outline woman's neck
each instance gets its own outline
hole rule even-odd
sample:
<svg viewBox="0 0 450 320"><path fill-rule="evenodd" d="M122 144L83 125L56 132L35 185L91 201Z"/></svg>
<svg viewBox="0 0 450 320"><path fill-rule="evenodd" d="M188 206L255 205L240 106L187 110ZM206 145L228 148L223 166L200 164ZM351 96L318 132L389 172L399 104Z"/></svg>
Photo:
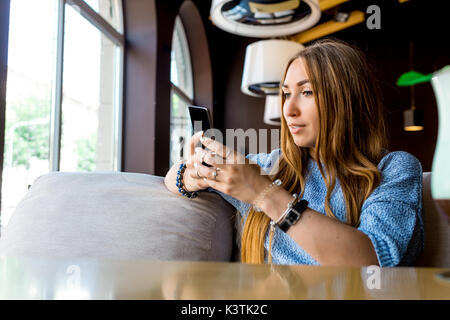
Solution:
<svg viewBox="0 0 450 320"><path fill-rule="evenodd" d="M313 148L308 148L308 152L309 156L312 160L316 161L315 154L315 149Z"/></svg>

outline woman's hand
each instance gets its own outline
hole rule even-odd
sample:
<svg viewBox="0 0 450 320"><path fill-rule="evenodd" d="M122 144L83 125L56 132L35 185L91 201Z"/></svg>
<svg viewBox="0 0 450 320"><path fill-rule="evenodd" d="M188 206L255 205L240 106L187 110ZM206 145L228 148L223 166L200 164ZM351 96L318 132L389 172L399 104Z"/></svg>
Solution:
<svg viewBox="0 0 450 320"><path fill-rule="evenodd" d="M211 187L242 201L253 204L256 199L271 182L269 178L265 175L261 174L262 170L257 164L251 163L244 156L225 146L221 143L208 138L202 138L203 132L199 132L191 137L189 144L189 154L186 160L186 167L183 178L184 188L190 192L201 190ZM176 179L179 163L172 166L165 178L165 183L168 189L174 193L179 194L178 189L176 186ZM207 148L205 149L195 146L200 145L200 141ZM209 167L201 163L207 163L213 167Z"/></svg>
<svg viewBox="0 0 450 320"><path fill-rule="evenodd" d="M198 155L192 158L193 163L192 166L197 169L196 175L203 177L203 181L206 185L242 201L253 204L258 195L271 183L270 179L265 175L261 174L261 169L257 164L251 163L242 155L227 147L220 143L209 138L201 138L202 143L208 149L204 150L199 148L194 151ZM208 167L201 164L202 160L208 164L212 165L212 167Z"/></svg>
<svg viewBox="0 0 450 320"><path fill-rule="evenodd" d="M214 169L205 166L201 164L204 160L202 158L206 152L206 151L199 147L195 147L200 144L200 139L202 138L203 132L202 132L198 132L192 136L189 142L189 153L188 157L186 161L186 167L183 179L185 187L185 189L191 192L205 189L210 186L205 179L205 175L213 175ZM198 166L202 167L203 174L200 173Z"/></svg>
<svg viewBox="0 0 450 320"><path fill-rule="evenodd" d="M200 138L203 133L199 132L192 136L189 142L188 157L186 163L186 168L184 172L183 177L184 189L191 192L201 190L206 188L209 186L205 180L199 175L197 175L197 168L194 167L194 163L198 162L200 160L201 154L195 152L195 147L198 143L200 146ZM177 180L178 172L181 162L178 162L173 165L168 172L165 177L164 181L167 188L169 190L175 194L181 195L178 190L177 184Z"/></svg>

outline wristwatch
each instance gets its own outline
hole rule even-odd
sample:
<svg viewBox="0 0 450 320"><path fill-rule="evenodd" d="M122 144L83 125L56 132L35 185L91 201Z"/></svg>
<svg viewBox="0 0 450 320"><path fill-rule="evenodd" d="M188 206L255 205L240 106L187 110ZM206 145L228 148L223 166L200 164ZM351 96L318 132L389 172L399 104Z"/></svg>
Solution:
<svg viewBox="0 0 450 320"><path fill-rule="evenodd" d="M279 227L282 231L287 232L290 227L296 224L299 220L304 211L307 209L309 202L306 200L301 200L296 203L296 204L289 208L288 208L287 212L283 215L284 217L278 224Z"/></svg>

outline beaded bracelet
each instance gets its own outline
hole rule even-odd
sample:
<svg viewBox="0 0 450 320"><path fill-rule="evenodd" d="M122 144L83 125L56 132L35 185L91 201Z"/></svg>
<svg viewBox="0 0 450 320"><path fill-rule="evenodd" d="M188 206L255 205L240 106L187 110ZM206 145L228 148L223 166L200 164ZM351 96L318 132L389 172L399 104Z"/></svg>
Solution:
<svg viewBox="0 0 450 320"><path fill-rule="evenodd" d="M176 183L176 185L178 188L179 193L186 197L190 199L192 199L198 196L198 192L194 191L195 192L190 192L186 190L184 184L183 179L183 175L185 171L186 167L186 165L185 163L181 163L179 168L177 172Z"/></svg>

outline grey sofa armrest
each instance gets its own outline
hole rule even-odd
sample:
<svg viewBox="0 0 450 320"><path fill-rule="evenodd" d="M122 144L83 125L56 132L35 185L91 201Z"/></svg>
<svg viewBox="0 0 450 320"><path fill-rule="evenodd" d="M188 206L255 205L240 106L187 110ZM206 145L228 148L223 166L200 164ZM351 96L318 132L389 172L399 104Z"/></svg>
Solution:
<svg viewBox="0 0 450 320"><path fill-rule="evenodd" d="M423 172L423 215L425 231L425 241L424 250L416 262L416 266L421 267L450 267L450 227L443 213L440 213L432 197L431 186L431 172Z"/></svg>
<svg viewBox="0 0 450 320"><path fill-rule="evenodd" d="M51 173L38 178L14 212L0 241L0 255L19 256L32 256L58 258L95 258L129 260L143 259L160 260L176 260L229 261L232 253L233 239L233 223L234 209L217 194L202 192L198 198L192 200L173 194L166 189L162 177L132 173L109 172L107 173Z"/></svg>

